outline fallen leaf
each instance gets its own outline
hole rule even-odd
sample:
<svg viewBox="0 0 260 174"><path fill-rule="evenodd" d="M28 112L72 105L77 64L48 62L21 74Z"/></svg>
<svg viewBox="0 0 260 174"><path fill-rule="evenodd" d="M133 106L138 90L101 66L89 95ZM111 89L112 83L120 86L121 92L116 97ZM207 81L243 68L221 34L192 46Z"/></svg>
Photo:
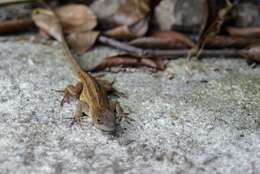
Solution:
<svg viewBox="0 0 260 174"><path fill-rule="evenodd" d="M122 39L127 40L131 39L136 37L135 34L134 34L130 31L128 26L119 26L121 27L117 27L113 29L106 31L105 34L106 35L115 39L122 40Z"/></svg>
<svg viewBox="0 0 260 174"><path fill-rule="evenodd" d="M0 21L0 33L3 34L12 33L22 31L24 31L28 29L33 26L33 21L29 18L23 18L21 19L15 19L3 21Z"/></svg>
<svg viewBox="0 0 260 174"><path fill-rule="evenodd" d="M115 39L123 40L127 40L143 36L147 31L148 29L148 18L145 18L129 26L127 26L125 25L114 28L105 32L106 35Z"/></svg>
<svg viewBox="0 0 260 174"><path fill-rule="evenodd" d="M215 36L214 39L208 40L206 43L205 47L210 48L244 48L251 44L260 43L260 40L258 39L249 38L233 36L223 36L217 35L219 36Z"/></svg>
<svg viewBox="0 0 260 174"><path fill-rule="evenodd" d="M121 26L129 26L141 20L147 16L150 11L149 2L149 0L96 0L91 4L90 8L94 11L98 18L103 29L109 29Z"/></svg>
<svg viewBox="0 0 260 174"><path fill-rule="evenodd" d="M253 38L260 37L260 27L248 27L242 28L228 27L227 30L230 35L235 36L248 37Z"/></svg>
<svg viewBox="0 0 260 174"><path fill-rule="evenodd" d="M177 42L181 44L185 45L189 47L194 47L195 45L195 43L186 36L181 33L173 31L168 32L164 32L163 31L159 32L155 32L150 35L158 38L163 38L171 40L173 43Z"/></svg>
<svg viewBox="0 0 260 174"><path fill-rule="evenodd" d="M148 58L143 58L134 56L127 54L121 54L115 56L109 57L105 59L98 65L92 69L90 70L93 71L98 71L102 70L106 68L118 66L142 66L140 65L145 66L153 68L160 70L164 70L165 68L165 64L163 61L159 60L152 59Z"/></svg>
<svg viewBox="0 0 260 174"><path fill-rule="evenodd" d="M166 65L164 61L163 60L155 59L145 58L141 58L140 61L140 65L141 65L153 68L160 70L164 70L166 67Z"/></svg>
<svg viewBox="0 0 260 174"><path fill-rule="evenodd" d="M140 38L139 38L132 40L129 44L137 47L155 49L186 49L191 47L181 42L178 42L178 40L173 40L164 38L150 37L142 37Z"/></svg>
<svg viewBox="0 0 260 174"><path fill-rule="evenodd" d="M78 52L82 53L86 51L92 46L94 45L99 34L99 32L95 32L89 31L88 30L94 27L93 22L90 22L89 26L87 28L87 23L81 23L79 19L78 21L73 24L80 24L79 26L74 25L75 29L71 30L67 38L68 42L69 45ZM32 18L36 25L37 26L41 29L41 33L51 36L59 41L62 41L63 37L63 29L60 24L59 18L51 10L45 9L39 9L41 8L34 10L32 14ZM67 16L60 16L63 20L63 22L69 19L71 19L71 14L66 17ZM74 6L70 7L63 7L61 11L63 11L63 13L69 9L73 7L73 8L80 7L78 6L74 7ZM82 7L78 8L82 10ZM86 30L88 31L82 32L85 30ZM74 11L72 14L75 13ZM85 29L83 30L80 29ZM78 32L75 31L80 31Z"/></svg>
<svg viewBox="0 0 260 174"><path fill-rule="evenodd" d="M171 44L169 40L160 38L152 37L142 37L135 39L128 43L130 44L130 45L143 48L152 48L163 49L167 49L171 48ZM177 47L181 45L175 45Z"/></svg>
<svg viewBox="0 0 260 174"><path fill-rule="evenodd" d="M91 31L87 31L89 32L85 32L77 33L79 32L70 33L66 38L70 47L77 52L81 54L89 50L95 43L99 35L99 32Z"/></svg>
<svg viewBox="0 0 260 174"><path fill-rule="evenodd" d="M133 66L138 64L138 60L137 59L124 54L120 55L118 55L106 58L98 65L89 71L98 71L103 70L103 69L112 67L117 66Z"/></svg>
<svg viewBox="0 0 260 174"><path fill-rule="evenodd" d="M32 14L32 18L36 26L37 26L46 33L47 33L54 38L59 41L62 41L63 39L63 33L62 28L60 25L60 23L55 14L50 10L46 9L39 8L34 10L33 10Z"/></svg>
<svg viewBox="0 0 260 174"><path fill-rule="evenodd" d="M102 29L106 30L105 33L106 35L116 39L120 39L127 40L143 36L147 32L148 28L148 24L150 8L150 0L133 0L129 1L123 0L96 0L90 6L97 16L99 20L99 25Z"/></svg>
<svg viewBox="0 0 260 174"><path fill-rule="evenodd" d="M97 24L97 19L95 15L90 8L85 5L73 4L72 5L68 5L61 7L57 8L55 11L61 22L65 33L78 32L84 32L89 31L95 28Z"/></svg>

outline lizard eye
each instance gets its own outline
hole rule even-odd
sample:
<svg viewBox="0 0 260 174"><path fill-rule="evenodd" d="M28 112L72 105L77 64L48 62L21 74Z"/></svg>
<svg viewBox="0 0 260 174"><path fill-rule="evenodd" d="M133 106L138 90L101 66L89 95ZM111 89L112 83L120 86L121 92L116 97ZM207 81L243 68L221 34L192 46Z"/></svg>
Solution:
<svg viewBox="0 0 260 174"><path fill-rule="evenodd" d="M97 121L99 124L103 124L102 123L101 119L97 119Z"/></svg>

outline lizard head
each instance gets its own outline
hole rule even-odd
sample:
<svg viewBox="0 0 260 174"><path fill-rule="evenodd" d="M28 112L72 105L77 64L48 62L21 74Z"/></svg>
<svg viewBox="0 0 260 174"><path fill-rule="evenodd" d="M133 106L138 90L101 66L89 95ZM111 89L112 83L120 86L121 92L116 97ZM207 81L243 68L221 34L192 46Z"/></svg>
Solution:
<svg viewBox="0 0 260 174"><path fill-rule="evenodd" d="M97 113L96 117L93 118L95 118L94 123L95 127L96 127L101 130L105 132L114 132L116 128L116 121L115 117L114 112L110 111L112 110L107 109L103 109L98 112Z"/></svg>

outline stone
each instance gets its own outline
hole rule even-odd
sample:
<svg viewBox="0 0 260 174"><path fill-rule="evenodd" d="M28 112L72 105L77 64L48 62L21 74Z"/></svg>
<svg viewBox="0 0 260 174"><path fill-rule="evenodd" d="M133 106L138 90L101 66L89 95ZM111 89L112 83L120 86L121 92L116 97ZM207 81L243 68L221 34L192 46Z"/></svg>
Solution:
<svg viewBox="0 0 260 174"><path fill-rule="evenodd" d="M170 62L165 72L152 73L141 68L135 69L131 72L105 73L104 79L115 80L114 84L117 89L127 94L129 98L119 98L118 100L133 120L129 124L125 121L121 123L116 135L107 135L96 129L88 118L83 119L83 129L78 126L69 126L71 120L65 119L73 115L76 100L71 100L62 109L59 105L63 94L55 91L63 89L65 85L76 82L78 78L74 76L59 44L48 44L34 43L24 40L16 40L0 39L0 51L0 173L19 173L23 174L32 173L87 173L91 174L108 173L131 173L135 174L144 173L204 173L243 174L260 173L260 67L250 68L243 59L227 58L214 58L204 59L198 62L193 62L193 67L188 73L186 60L182 59L174 60ZM84 55L86 59L98 56L98 48ZM100 55L107 54L107 48L99 49ZM174 74L174 78L168 79L166 74Z"/></svg>

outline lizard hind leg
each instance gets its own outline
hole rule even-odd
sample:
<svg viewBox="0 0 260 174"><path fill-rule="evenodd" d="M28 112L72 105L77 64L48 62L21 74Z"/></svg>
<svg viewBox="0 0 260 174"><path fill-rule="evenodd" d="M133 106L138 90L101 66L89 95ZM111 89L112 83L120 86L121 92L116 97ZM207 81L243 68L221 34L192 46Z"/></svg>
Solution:
<svg viewBox="0 0 260 174"><path fill-rule="evenodd" d="M64 95L62 100L60 104L62 107L63 105L67 100L70 97L79 97L79 95L80 95L83 88L83 84L80 82L79 82L75 85L69 85L65 87L64 91Z"/></svg>

